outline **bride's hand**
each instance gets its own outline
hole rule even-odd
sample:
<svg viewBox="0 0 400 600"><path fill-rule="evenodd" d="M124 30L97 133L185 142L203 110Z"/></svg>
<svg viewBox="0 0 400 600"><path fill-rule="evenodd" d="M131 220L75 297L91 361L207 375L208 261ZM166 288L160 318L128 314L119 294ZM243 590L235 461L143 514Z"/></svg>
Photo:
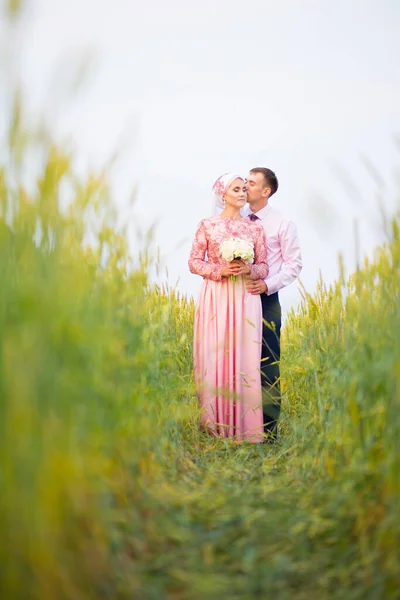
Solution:
<svg viewBox="0 0 400 600"><path fill-rule="evenodd" d="M237 273L238 274L246 275L251 273L251 269L249 265L244 262L245 261L239 260L241 261L236 261L239 266Z"/></svg>
<svg viewBox="0 0 400 600"><path fill-rule="evenodd" d="M239 274L238 270L239 266L237 262L233 261L229 263L222 269L221 274L222 276L227 277L232 276L230 275L235 275L235 276Z"/></svg>
<svg viewBox="0 0 400 600"><path fill-rule="evenodd" d="M227 264L221 271L221 275L228 277L232 275L236 276L242 274L246 274L250 273L250 267L241 260L234 260Z"/></svg>

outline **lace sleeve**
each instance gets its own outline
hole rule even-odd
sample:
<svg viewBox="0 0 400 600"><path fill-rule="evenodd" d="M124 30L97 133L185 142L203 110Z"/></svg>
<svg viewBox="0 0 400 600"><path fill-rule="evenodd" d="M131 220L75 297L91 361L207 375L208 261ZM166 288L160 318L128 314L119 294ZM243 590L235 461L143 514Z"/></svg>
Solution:
<svg viewBox="0 0 400 600"><path fill-rule="evenodd" d="M211 263L205 260L205 256L207 249L208 243L205 228L203 220L198 227L193 242L188 263L190 272L212 280L220 281L222 279L221 272L223 268L223 265Z"/></svg>
<svg viewBox="0 0 400 600"><path fill-rule="evenodd" d="M254 246L254 263L250 266L251 270L250 277L252 279L264 279L268 274L269 269L267 262L267 251L266 238L264 230L262 226L258 226L258 230Z"/></svg>

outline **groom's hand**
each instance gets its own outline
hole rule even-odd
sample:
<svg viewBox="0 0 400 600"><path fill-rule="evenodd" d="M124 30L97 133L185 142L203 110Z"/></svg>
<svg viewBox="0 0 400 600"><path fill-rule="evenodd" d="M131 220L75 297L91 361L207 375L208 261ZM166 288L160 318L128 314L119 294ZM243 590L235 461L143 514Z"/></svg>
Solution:
<svg viewBox="0 0 400 600"><path fill-rule="evenodd" d="M246 288L247 292L253 295L255 295L265 293L269 290L268 289L267 285L264 280L260 279L258 280L247 280L246 283Z"/></svg>

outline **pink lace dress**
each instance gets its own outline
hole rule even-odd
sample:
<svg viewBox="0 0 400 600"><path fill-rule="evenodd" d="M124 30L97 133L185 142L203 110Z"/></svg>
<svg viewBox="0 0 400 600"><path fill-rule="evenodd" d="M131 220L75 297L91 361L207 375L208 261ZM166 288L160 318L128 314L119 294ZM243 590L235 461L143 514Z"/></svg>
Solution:
<svg viewBox="0 0 400 600"><path fill-rule="evenodd" d="M217 217L201 220L196 232L189 259L190 271L204 278L198 300L195 317L193 350L194 362L194 372L201 408L201 424L215 435L256 442L263 441L263 423L260 370L262 331L262 312L260 296L248 294L245 288L245 276L238 276L235 282L220 274L227 261L222 258L220 252L220 243L231 235L254 243L254 264L250 265L251 274L246 276L254 279L265 278L268 273L265 233L261 225L243 218L237 219Z"/></svg>

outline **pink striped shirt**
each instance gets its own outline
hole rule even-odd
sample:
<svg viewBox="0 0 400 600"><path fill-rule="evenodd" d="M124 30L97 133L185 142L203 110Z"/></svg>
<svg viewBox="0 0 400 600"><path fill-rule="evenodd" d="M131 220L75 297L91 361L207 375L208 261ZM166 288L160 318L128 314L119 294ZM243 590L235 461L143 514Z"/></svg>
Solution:
<svg viewBox="0 0 400 600"><path fill-rule="evenodd" d="M300 246L296 227L294 223L283 216L282 212L267 203L267 206L254 214L259 218L266 234L267 246L267 260L269 267L269 275L264 279L268 288L267 294L270 295L280 290L293 282L300 273L302 268L302 260ZM246 207L243 214L247 216L251 213L250 209Z"/></svg>

